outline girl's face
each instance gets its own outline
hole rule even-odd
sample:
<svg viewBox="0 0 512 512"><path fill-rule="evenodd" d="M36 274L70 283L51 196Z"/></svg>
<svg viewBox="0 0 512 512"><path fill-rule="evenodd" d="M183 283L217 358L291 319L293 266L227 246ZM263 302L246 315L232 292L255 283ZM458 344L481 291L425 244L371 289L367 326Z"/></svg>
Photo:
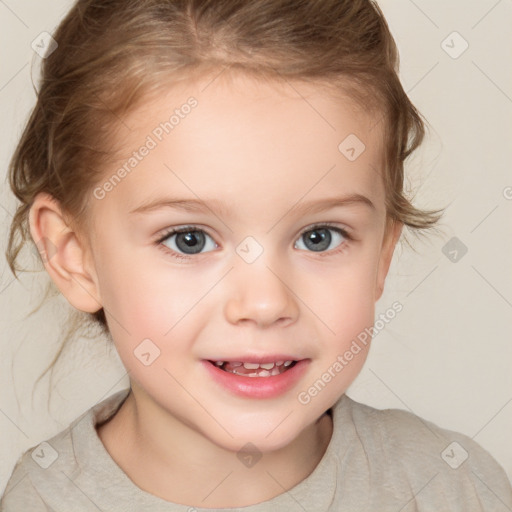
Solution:
<svg viewBox="0 0 512 512"><path fill-rule="evenodd" d="M309 84L265 85L238 75L230 82L220 77L177 87L129 115L118 135L127 149L117 166L109 168L91 197L92 225L88 261L118 354L130 375L138 408L163 427L180 425L229 450L238 450L249 441L262 452L286 446L334 404L360 371L368 352L364 346L348 360L345 356L360 333L374 324L374 303L380 296L399 228L385 238L385 201L382 180L382 126L356 109L348 99L336 98L322 87Z"/></svg>

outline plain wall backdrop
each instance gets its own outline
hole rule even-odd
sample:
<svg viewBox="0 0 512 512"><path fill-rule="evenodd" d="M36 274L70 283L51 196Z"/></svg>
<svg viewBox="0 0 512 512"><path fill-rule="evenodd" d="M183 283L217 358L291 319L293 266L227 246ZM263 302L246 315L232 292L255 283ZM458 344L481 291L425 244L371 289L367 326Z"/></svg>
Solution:
<svg viewBox="0 0 512 512"><path fill-rule="evenodd" d="M398 300L404 309L375 336L367 363L347 394L373 407L406 409L440 426L467 434L488 450L512 477L512 266L512 143L512 85L510 59L512 54L512 2L508 0L380 0L381 5L401 54L401 79L407 93L431 125L429 138L407 165L407 184L414 190L416 206L431 208L448 207L441 225L444 234L423 241L410 238L417 252L399 243L387 280L385 293L377 305L377 316ZM0 260L0 493L4 488L20 453L66 428L79 414L113 393L128 386L128 378L115 352L110 354L104 341L77 340L54 376L52 399L48 408L48 377L37 388L32 406L31 395L33 383L54 355L58 335L62 332L68 302L59 296L31 316L26 316L39 301L47 274L24 272L16 282L2 256ZM17 203L5 180L7 165L36 97L31 84L31 62L39 63L30 45L44 30L51 33L72 4L69 0L4 0L0 2L0 171L2 179L0 198L1 250L5 251L8 228Z"/></svg>

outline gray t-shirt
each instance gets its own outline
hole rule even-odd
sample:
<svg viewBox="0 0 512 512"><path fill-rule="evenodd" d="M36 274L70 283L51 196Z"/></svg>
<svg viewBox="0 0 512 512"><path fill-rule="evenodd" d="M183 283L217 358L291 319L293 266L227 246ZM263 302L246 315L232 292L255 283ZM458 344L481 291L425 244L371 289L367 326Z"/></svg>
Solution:
<svg viewBox="0 0 512 512"><path fill-rule="evenodd" d="M316 468L305 480L273 499L250 506L223 510L249 512L292 511L309 512L332 511L350 512L355 511L402 512L423 511L441 512L512 511L512 488L503 469L485 450L467 436L443 429L408 412L394 409L378 410L359 403L343 395L332 408L333 434L325 454ZM64 431L23 454L14 469L3 496L0 509L5 512L36 512L43 511L66 512L96 511L143 512L190 512L212 510L171 503L142 490L134 484L109 455L97 434L95 425L106 420L116 412L128 394L129 388L113 395L85 412Z"/></svg>

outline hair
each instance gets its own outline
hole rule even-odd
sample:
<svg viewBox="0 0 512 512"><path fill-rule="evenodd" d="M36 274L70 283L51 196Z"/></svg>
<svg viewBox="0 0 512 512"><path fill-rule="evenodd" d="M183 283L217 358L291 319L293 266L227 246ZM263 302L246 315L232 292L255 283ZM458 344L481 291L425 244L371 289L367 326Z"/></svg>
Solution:
<svg viewBox="0 0 512 512"><path fill-rule="evenodd" d="M40 82L36 103L9 165L9 185L19 202L10 227L6 257L13 274L17 277L19 253L26 243L34 244L29 231L28 215L36 195L44 191L57 200L64 213L77 228L85 227L92 189L101 179L102 169L115 158L117 145L115 137L122 119L148 97L175 83L229 68L258 78L283 82L291 80L330 84L346 94L366 110L372 108L384 123L384 148L382 177L385 189L387 217L419 232L434 227L442 215L442 210L428 211L416 208L404 194L404 160L424 141L425 122L402 88L398 75L399 59L397 48L380 8L371 0L78 0L52 35L59 46L42 61ZM80 325L99 326L104 334L109 335L104 310L75 316L57 355L44 373L53 365Z"/></svg>

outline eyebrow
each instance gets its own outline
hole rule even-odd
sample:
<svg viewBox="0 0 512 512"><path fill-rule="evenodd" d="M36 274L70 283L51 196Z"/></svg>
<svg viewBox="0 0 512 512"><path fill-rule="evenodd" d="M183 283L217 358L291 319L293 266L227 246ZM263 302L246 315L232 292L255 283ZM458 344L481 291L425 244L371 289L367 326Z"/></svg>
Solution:
<svg viewBox="0 0 512 512"><path fill-rule="evenodd" d="M129 212L131 214L137 213L138 214L150 213L160 209L169 208L178 209L188 211L211 211L218 214L225 214L228 210L225 204L218 200L213 199L206 201L198 199L184 199L168 197L154 199L144 203ZM304 214L316 213L338 207L357 205L365 206L375 211L376 207L368 197L356 193L338 197L333 197L301 203L300 201L288 211L298 212Z"/></svg>

